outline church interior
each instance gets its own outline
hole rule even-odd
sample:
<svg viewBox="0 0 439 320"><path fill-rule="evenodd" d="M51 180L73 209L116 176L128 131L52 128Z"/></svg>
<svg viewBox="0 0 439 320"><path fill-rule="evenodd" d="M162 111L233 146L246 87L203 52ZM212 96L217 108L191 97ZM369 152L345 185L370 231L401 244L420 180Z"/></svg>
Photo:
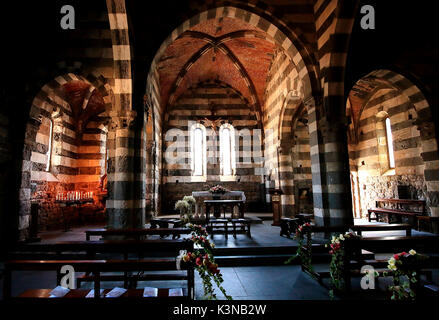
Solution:
<svg viewBox="0 0 439 320"><path fill-rule="evenodd" d="M439 45L434 34L435 10L431 2L340 0L164 0L157 2L133 0L75 0L63 11L64 1L28 2L24 13L19 4L8 3L10 15L1 21L5 54L0 99L0 299L40 300L60 294L61 299L120 295L127 299L169 299L338 300L410 300L439 299L439 178L438 124L439 83L437 79ZM64 265L71 265L76 272L67 284L62 279ZM205 289L208 278L216 289Z"/></svg>

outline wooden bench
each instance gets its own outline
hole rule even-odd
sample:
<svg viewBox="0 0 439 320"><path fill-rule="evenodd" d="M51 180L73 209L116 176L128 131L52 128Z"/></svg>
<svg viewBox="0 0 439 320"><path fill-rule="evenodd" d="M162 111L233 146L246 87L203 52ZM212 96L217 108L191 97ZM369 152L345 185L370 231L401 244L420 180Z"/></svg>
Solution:
<svg viewBox="0 0 439 320"><path fill-rule="evenodd" d="M127 260L130 256L130 254L134 254L136 259L142 259L145 257L170 257L175 260L181 250L194 251L193 242L188 240L143 240L139 241L133 240L102 240L98 241L68 241L52 243L43 243L21 244L16 246L13 251L8 253L8 259L20 260L90 260L102 258L107 259L109 254L112 258L121 258ZM118 276L105 275L100 278L104 281L110 281L123 280L126 286L128 280L132 280L126 274L124 277ZM91 281L87 274L80 279L77 283Z"/></svg>
<svg viewBox="0 0 439 320"><path fill-rule="evenodd" d="M422 216L422 214L418 212L410 211L403 211L396 209L378 208L374 208L376 209L368 209L368 218L369 222L374 221L372 220L378 221L378 219L379 215L383 215L387 217L386 221L390 224L392 221L391 217L394 217L396 221L401 221L401 217L408 217L411 222L410 224L414 227L417 225L417 217ZM372 217L372 214L375 214L375 218Z"/></svg>
<svg viewBox="0 0 439 320"><path fill-rule="evenodd" d="M422 216L427 214L425 210L426 204L425 200L398 199L376 199L376 208L368 209L368 217L369 221L373 220L378 221L379 216L381 215L385 216L388 223L392 223L392 218L398 222L401 222L402 217L406 217L414 229L417 225L417 217ZM392 206L395 208L383 208L381 204L387 204ZM419 210L412 210L413 207L419 208ZM372 214L376 215L373 219Z"/></svg>
<svg viewBox="0 0 439 320"><path fill-rule="evenodd" d="M180 219L176 219L158 218L152 218L150 221L151 229L160 228L165 228L163 229L169 228L169 225L172 224L173 226L173 228L180 228L184 225L184 221Z"/></svg>
<svg viewBox="0 0 439 320"><path fill-rule="evenodd" d="M94 283L94 298L100 298L101 281L103 281L103 272L123 272L125 276L130 272L159 271L176 270L176 262L175 258L162 258L158 259L124 260L11 260L5 262L4 281L4 298L7 299L11 298L11 292L12 288L11 275L13 271L57 271L57 284L60 284L62 276L60 272L61 268L66 265L72 266L76 272L85 272ZM189 299L194 297L194 270L190 265L186 269L182 271L185 275L174 276L167 274L162 275L158 274L152 274L152 278L145 278L151 280L179 280L183 279L187 281L186 295ZM37 297L41 292L36 291L33 295L29 296L29 292L21 297ZM138 279L143 280L140 274Z"/></svg>
<svg viewBox="0 0 439 320"><path fill-rule="evenodd" d="M169 288L158 288L158 292L157 297L143 297L143 289L129 289L122 295L118 299L122 298L123 299L129 298L130 300L135 299L162 299L183 300L183 301L188 299L187 289L183 287L183 297L169 296ZM17 298L36 299L44 299L50 297L50 292L54 289L29 289L20 294ZM85 299L90 290L78 289L72 289L61 299ZM104 295L111 291L111 289L104 289L103 294Z"/></svg>
<svg viewBox="0 0 439 320"><path fill-rule="evenodd" d="M392 254L414 249L420 253L429 255L430 257L417 272L426 276L427 281L431 282L432 278L431 268L439 268L439 260L436 254L439 253L439 237L431 236L419 236L415 237L399 236L393 237L376 237L348 239L344 241L344 245L343 278L347 292L351 292L351 277L364 277L361 272L361 268L366 265L372 266L381 276L385 272L389 271L387 268L388 260L377 260L375 254L379 253ZM330 271L321 271L317 272L311 269L305 268L302 264L302 271L306 272L316 279L319 283L328 289L333 289L325 284L322 280L330 278ZM306 247L302 248L306 251Z"/></svg>
<svg viewBox="0 0 439 320"><path fill-rule="evenodd" d="M412 226L409 224L372 224L368 225L364 225L342 226L319 226L311 225L312 232L333 233L337 232L342 233L346 232L350 230L355 231L358 235L362 235L363 232L378 231L396 231L400 230L406 232L406 236L411 236L412 232ZM290 236L290 235L295 233L296 229L300 224L298 218L281 218L281 236L284 235Z"/></svg>
<svg viewBox="0 0 439 320"><path fill-rule="evenodd" d="M207 230L213 237L213 234L218 233L218 231L224 234L226 239L228 238L228 233L229 221L230 220L226 219L212 218L214 219L209 219L207 226Z"/></svg>
<svg viewBox="0 0 439 320"><path fill-rule="evenodd" d="M42 259L46 260L53 259L97 259L103 255L110 255L127 259L130 254L136 255L138 259L148 256L177 256L180 250L193 251L193 242L188 240L171 240L161 239L159 240L109 240L87 241L63 241L52 243L22 243L15 246L7 255L9 260L24 259Z"/></svg>
<svg viewBox="0 0 439 320"><path fill-rule="evenodd" d="M244 209L245 201L243 200L205 200L204 202L206 209L206 223L209 223L210 215L211 208L214 208L214 211L218 210L221 214L221 208L223 211L223 217L226 218L226 215L227 209L230 209L232 219L234 217L234 213L233 211L236 206L238 206L239 212L239 217L237 218L244 218Z"/></svg>
<svg viewBox="0 0 439 320"><path fill-rule="evenodd" d="M136 240L140 240L144 237L150 235L158 235L162 238L167 236L172 235L174 239L179 237L183 234L190 234L191 230L188 228L153 228L145 229L147 228L131 229L108 229L100 228L98 229L89 229L85 231L87 241L91 241L90 240L92 236L99 236L103 237L108 236L122 236L126 238L131 238Z"/></svg>
<svg viewBox="0 0 439 320"><path fill-rule="evenodd" d="M236 238L237 233L243 233L247 234L248 237L251 238L251 220L243 218L239 218L237 219L231 219L231 220L233 231L234 238Z"/></svg>
<svg viewBox="0 0 439 320"><path fill-rule="evenodd" d="M299 218L289 218L285 217L280 219L280 228L281 228L280 232L280 236L287 235L285 236L289 237L292 235L290 234L295 234L295 231L300 224L299 221L300 221Z"/></svg>
<svg viewBox="0 0 439 320"><path fill-rule="evenodd" d="M362 250L368 250L375 254L380 253L397 253L413 249L422 254L434 254L439 253L439 236L421 236L411 237L397 236L395 237L379 237L361 238L347 239L344 243L345 254L344 259L344 280L347 290L351 291L351 277L354 275L360 275L360 270L362 266L369 265L386 270L387 266L387 260L364 260L361 255ZM435 268L439 267L439 259L436 257L431 257L423 263L422 272L427 275L427 279L431 281L431 272L424 269Z"/></svg>
<svg viewBox="0 0 439 320"><path fill-rule="evenodd" d="M311 221L314 217L314 215L312 214L303 213L299 213L294 217L299 219L299 223L302 224L307 223L311 223Z"/></svg>
<svg viewBox="0 0 439 320"><path fill-rule="evenodd" d="M355 232L359 235L362 235L363 232L382 231L405 231L407 236L411 236L412 232L412 226L409 224L372 224L368 225L364 225L342 226L318 226L312 225L312 232L318 232L331 233L338 232L342 233L351 230Z"/></svg>

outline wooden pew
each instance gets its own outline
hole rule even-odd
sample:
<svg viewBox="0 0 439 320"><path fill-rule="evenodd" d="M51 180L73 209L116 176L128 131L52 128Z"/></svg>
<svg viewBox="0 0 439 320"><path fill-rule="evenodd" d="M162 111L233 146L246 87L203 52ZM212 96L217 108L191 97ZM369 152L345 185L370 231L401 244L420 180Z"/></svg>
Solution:
<svg viewBox="0 0 439 320"><path fill-rule="evenodd" d="M172 224L173 226L173 228L181 228L185 223L183 220L174 218L152 218L150 221L151 229L160 228L169 228L169 225Z"/></svg>
<svg viewBox="0 0 439 320"><path fill-rule="evenodd" d="M128 272L151 271L157 271L176 270L176 263L175 258L162 258L158 259L124 260L11 260L5 262L4 283L4 299L11 299L11 291L12 287L11 278L12 271L57 271L57 283L59 284L62 276L60 273L61 266L69 265L73 267L76 272L84 272L87 274L92 274L92 279L94 283L94 298L100 298L99 294L101 286L102 277L101 272L124 272L126 275ZM194 269L189 266L182 272L186 275L175 276L175 279L165 275L155 274L153 280L181 280L183 279L187 281L187 285L186 298L194 298ZM42 292L39 289L31 294L28 292L21 297L32 297L34 298L41 297ZM131 291L127 296L134 295Z"/></svg>
<svg viewBox="0 0 439 320"><path fill-rule="evenodd" d="M192 231L188 228L153 228L145 229L147 228L131 229L111 229L99 228L97 229L89 229L85 231L86 237L86 241L90 241L92 236L99 236L103 237L108 236L122 236L126 238L131 238L135 240L140 240L144 237L150 235L158 235L161 237L172 235L174 239L178 237L183 234L190 234Z"/></svg>
<svg viewBox="0 0 439 320"><path fill-rule="evenodd" d="M352 239L348 241L349 245L371 251L375 253L384 253L395 252L393 253L404 251L408 252L411 249L419 250L419 252L434 253L439 253L439 236L435 236L416 236L412 237L406 236L371 237L356 239Z"/></svg>
<svg viewBox="0 0 439 320"><path fill-rule="evenodd" d="M411 248L420 253L428 255L431 254L439 253L439 236L418 236L414 237L394 236L392 237L379 237L359 238L349 239L345 240L344 245L345 250L344 265L345 272L344 279L348 292L351 288L351 279L352 275L360 275L360 270L363 265L371 265L377 268L387 268L387 260L383 261L377 260L367 260L362 258L362 250L368 250L375 254L380 253L391 253L408 252ZM423 269L428 268L435 268L439 267L439 259L436 257L431 257L424 264ZM431 273L423 271L427 276L431 281Z"/></svg>
<svg viewBox="0 0 439 320"><path fill-rule="evenodd" d="M417 224L417 218L420 216L426 215L425 206L426 208L426 200L399 199L377 199L375 208L371 209L368 209L368 217L369 221L378 220L379 215L383 215L387 217L386 221L390 224L393 216L397 222L401 222L401 217L407 217L411 225L415 228ZM385 208L381 207L381 204L387 204L393 206L393 208ZM413 210L413 206L419 209L420 210ZM375 218L372 218L372 214L375 214Z"/></svg>
<svg viewBox="0 0 439 320"><path fill-rule="evenodd" d="M287 235L285 236L290 237L292 233L294 236L295 231L299 225L300 219L298 218L289 218L285 217L280 219L280 225L281 229L280 232L280 236Z"/></svg>
<svg viewBox="0 0 439 320"><path fill-rule="evenodd" d="M312 232L320 232L331 233L338 232L342 233L350 230L355 231L358 235L362 235L363 232L380 231L397 231L401 230L406 232L406 236L410 237L412 233L412 228L410 224L373 224L369 225L357 225L341 227L339 226L312 226Z"/></svg>
<svg viewBox="0 0 439 320"><path fill-rule="evenodd" d="M411 225L414 227L417 225L417 217L422 216L422 214L418 212L410 211L403 211L396 209L380 208L376 208L374 209L368 209L368 218L369 222L373 220L378 220L378 215L383 215L387 216L387 219L388 223L391 223L391 219L390 217L409 217L412 221ZM371 217L372 213L377 217L373 218ZM400 220L399 218L397 219Z"/></svg>
<svg viewBox="0 0 439 320"><path fill-rule="evenodd" d="M133 240L101 240L99 241L68 241L52 243L41 243L23 244L19 245L11 252L7 255L9 260L83 260L91 260L98 259L103 257L108 258L109 254L113 260L117 256L125 260L129 259L129 254L135 254L137 259L142 259L145 257L155 257L159 256L166 257L171 257L175 260L181 250L194 251L193 242L189 240L143 240L139 241ZM122 276L109 275L101 276L102 281L124 281L124 285L128 287L128 281L131 280L126 273ZM77 280L79 285L83 282L88 282L92 280L88 273Z"/></svg>
<svg viewBox="0 0 439 320"><path fill-rule="evenodd" d="M169 297L169 288L158 288L158 293L157 297L143 297L143 289L127 289L127 292L123 294L120 298L125 299L140 299L170 299L180 301L180 300L184 301L188 299L187 289L183 288L183 297ZM50 292L54 289L29 289L20 294L17 298L34 299L49 298ZM72 289L62 299L84 299L90 290L84 289ZM103 292L104 297L112 289L106 289Z"/></svg>
<svg viewBox="0 0 439 320"><path fill-rule="evenodd" d="M223 209L224 220L226 217L227 208L228 209L230 209L232 219L233 218L234 208L236 206L238 207L239 215L238 219L239 218L243 219L244 217L244 211L245 201L243 200L204 200L204 202L206 209L206 223L209 223L210 215L211 208L214 208L214 212L219 212L220 215L221 213L221 209Z"/></svg>
<svg viewBox="0 0 439 320"><path fill-rule="evenodd" d="M364 232L377 231L396 231L400 230L406 232L406 236L411 236L412 232L412 226L409 224L372 224L368 225L364 225L342 226L318 226L312 225L312 232L317 233L317 232L328 233L337 233L335 232L343 233L352 230L360 235ZM290 234L294 234L299 222L297 219L291 218L281 218L281 236L284 235L290 236Z"/></svg>
<svg viewBox="0 0 439 320"><path fill-rule="evenodd" d="M180 250L184 250L193 251L193 242L188 240L169 240L161 239L159 240L109 240L87 241L64 241L52 243L30 243L32 244L23 243L16 246L8 255L8 259L64 259L70 256L80 259L96 259L98 254L108 254L121 255L123 259L127 259L129 254L137 254L138 258L148 256L171 256L176 256Z"/></svg>

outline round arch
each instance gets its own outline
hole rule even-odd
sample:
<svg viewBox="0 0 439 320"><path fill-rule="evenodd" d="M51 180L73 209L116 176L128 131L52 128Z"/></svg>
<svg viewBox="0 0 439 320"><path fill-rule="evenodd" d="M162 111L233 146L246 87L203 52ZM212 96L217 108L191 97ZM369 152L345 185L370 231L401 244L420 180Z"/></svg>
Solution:
<svg viewBox="0 0 439 320"><path fill-rule="evenodd" d="M420 139L421 151L420 156L424 164L424 175L427 191L427 205L429 206L432 216L439 216L439 181L438 177L439 171L439 156L437 139L435 126L431 110L430 104L420 88L403 75L399 73L386 69L379 69L371 72L359 80L365 80L371 83L376 83L379 89L388 88L395 90L406 97L410 101L411 107L416 113L416 118L413 123L420 132ZM363 110L365 102L363 102L362 108Z"/></svg>
<svg viewBox="0 0 439 320"><path fill-rule="evenodd" d="M265 26L267 37L285 51L288 57L294 64L297 68L300 79L297 90L301 98L305 100L311 97L315 94L320 91L317 76L311 55L304 49L299 40L291 30L286 34L279 28L280 24L274 17L269 21L259 15L248 10L230 6L223 6L200 12L184 22L172 32L159 48L151 64L147 80L146 97L152 99L150 92L158 92L159 84L158 75L156 69L159 61L168 46L184 33L201 22L218 18L227 17L242 20L259 29L263 26ZM166 102L156 101L160 104ZM284 31L286 26L283 26Z"/></svg>
<svg viewBox="0 0 439 320"><path fill-rule="evenodd" d="M30 213L31 188L30 184L33 167L32 160L32 152L35 148L39 148L37 144L37 133L39 130L44 116L54 120L58 125L62 125L64 109L68 112L72 111L68 102L66 101L64 96L59 94L62 86L67 83L73 81L83 81L90 85L90 94L96 90L101 94L105 105L105 110L104 114L110 112L113 105L113 94L110 86L104 77L96 73L90 73L85 76L72 73L67 73L62 75L57 76L50 81L43 85L32 101L25 127L26 132L24 142L23 140L22 167L21 174L23 178L20 187L20 216L19 229L21 230L27 227L29 223L28 218Z"/></svg>

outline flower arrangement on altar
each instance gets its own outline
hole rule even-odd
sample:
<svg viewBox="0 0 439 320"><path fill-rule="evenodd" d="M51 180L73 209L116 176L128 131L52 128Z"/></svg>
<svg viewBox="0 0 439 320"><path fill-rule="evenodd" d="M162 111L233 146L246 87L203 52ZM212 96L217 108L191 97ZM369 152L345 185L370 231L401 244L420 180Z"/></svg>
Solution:
<svg viewBox="0 0 439 320"><path fill-rule="evenodd" d="M310 253L312 243L311 232L311 224L307 222L297 227L294 238L298 243L298 248L295 255L288 259L284 264L290 264L295 258L300 258L302 265L312 272L311 255L311 251ZM305 235L306 237L306 251L304 248Z"/></svg>
<svg viewBox="0 0 439 320"><path fill-rule="evenodd" d="M394 300L406 300L415 299L416 293L412 286L418 281L418 271L420 268L420 263L429 257L418 253L412 249L408 252L403 252L393 255L388 261L388 268L391 272L386 272L384 276L392 275L393 279L393 285L388 288L392 294L391 299Z"/></svg>
<svg viewBox="0 0 439 320"><path fill-rule="evenodd" d="M182 264L192 264L199 274L203 283L204 294L209 300L218 299L214 291L213 283L215 283L218 288L228 300L232 300L232 297L228 295L223 287L222 288L223 279L222 275L214 258L212 250L214 248L214 244L209 240L207 230L203 227L199 225L188 224L187 226L191 229L191 240L204 251L196 250L193 252L181 251L179 256L177 258L177 268L180 269Z"/></svg>
<svg viewBox="0 0 439 320"><path fill-rule="evenodd" d="M330 273L331 283L334 289L339 290L344 289L345 285L343 277L344 269L344 256L345 252L344 247L344 242L348 239L357 238L361 238L353 232L349 231L344 234L340 234L337 236L333 236L330 242L329 247L331 248L329 252L331 255L330 269ZM335 297L334 296L334 290L331 289L329 292L331 298Z"/></svg>
<svg viewBox="0 0 439 320"><path fill-rule="evenodd" d="M209 192L213 194L223 194L229 191L229 190L224 187L220 185L217 185L213 186L209 188Z"/></svg>

